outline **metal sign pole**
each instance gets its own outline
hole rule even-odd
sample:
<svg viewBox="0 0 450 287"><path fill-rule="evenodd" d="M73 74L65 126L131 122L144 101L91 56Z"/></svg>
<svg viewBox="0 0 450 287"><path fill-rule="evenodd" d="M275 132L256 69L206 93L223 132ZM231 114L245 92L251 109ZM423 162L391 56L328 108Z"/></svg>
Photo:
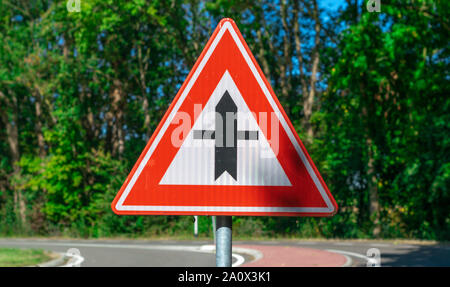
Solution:
<svg viewBox="0 0 450 287"><path fill-rule="evenodd" d="M214 245L216 245L216 216L212 216L212 225L213 233Z"/></svg>
<svg viewBox="0 0 450 287"><path fill-rule="evenodd" d="M198 216L194 216L194 236L197 237L198 237Z"/></svg>
<svg viewBox="0 0 450 287"><path fill-rule="evenodd" d="M232 216L216 216L216 267L231 267L232 259Z"/></svg>

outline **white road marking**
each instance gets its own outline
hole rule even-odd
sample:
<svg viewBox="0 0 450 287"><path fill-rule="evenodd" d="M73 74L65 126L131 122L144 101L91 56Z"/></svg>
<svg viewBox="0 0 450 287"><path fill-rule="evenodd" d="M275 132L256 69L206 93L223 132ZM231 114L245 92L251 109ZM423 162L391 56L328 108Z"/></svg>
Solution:
<svg viewBox="0 0 450 287"><path fill-rule="evenodd" d="M135 249L156 250L179 251L184 251L204 253L211 253L216 249L207 248L204 246L188 246L178 245L174 246L160 245L132 245L120 244L88 243L80 243L74 242L70 243L54 242L56 243L40 242L27 242L7 242L8 244L12 244L19 245L28 244L48 246L58 246L81 247L120 248L125 249ZM231 267L236 267L241 265L245 262L245 258L239 254L233 253L232 256L237 260ZM71 267L72 265L81 264L84 260L84 258L80 256L72 256L75 260L69 265L65 265L62 267Z"/></svg>
<svg viewBox="0 0 450 287"><path fill-rule="evenodd" d="M245 261L244 257L238 254L233 253L232 256L233 257L236 259L236 262L232 264L232 267L237 267L243 264Z"/></svg>
<svg viewBox="0 0 450 287"><path fill-rule="evenodd" d="M263 253L258 250L254 249L238 247L233 247L233 251L241 254L245 254L251 256L253 259L248 263L257 261L263 258Z"/></svg>
<svg viewBox="0 0 450 287"><path fill-rule="evenodd" d="M351 267L353 262L353 260L348 255L342 254L346 259L346 262L340 267Z"/></svg>
<svg viewBox="0 0 450 287"><path fill-rule="evenodd" d="M263 257L263 255L260 251L253 249L238 247L232 247L232 251L237 253L233 253L232 252L232 257L233 257L237 260L233 265L232 263L232 267L237 267L245 263L245 258L242 256L238 254L238 253L242 254L250 255L253 259L251 262L259 260ZM200 250L210 253L215 252L215 245L201 245Z"/></svg>
<svg viewBox="0 0 450 287"><path fill-rule="evenodd" d="M347 255L363 259L367 261L371 260L370 259L370 258L364 255L357 253L346 251L332 249L328 249L325 251L328 251L338 253L345 255Z"/></svg>

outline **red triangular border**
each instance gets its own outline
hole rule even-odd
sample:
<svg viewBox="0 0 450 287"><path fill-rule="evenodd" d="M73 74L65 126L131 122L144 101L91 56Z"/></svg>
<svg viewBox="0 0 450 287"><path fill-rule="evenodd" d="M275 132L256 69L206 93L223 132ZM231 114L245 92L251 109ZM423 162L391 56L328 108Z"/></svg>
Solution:
<svg viewBox="0 0 450 287"><path fill-rule="evenodd" d="M219 24L162 120L111 205L114 212L118 214L160 214L199 215L266 215L289 216L329 216L335 214L337 210L337 205L335 201L303 145L301 141L256 61L235 24L231 19L223 19ZM313 183L306 187L309 191L296 187L295 192L272 187L264 188L262 196L254 195L253 204L242 204L238 202L218 202L210 197L211 186L202 192L202 187L185 186L185 196L178 194L181 187L171 187L175 191L168 194L147 191L158 188L149 176L140 179L139 177L145 168L163 169L161 161L152 161L152 157L174 116L185 101L187 96L196 82L200 74L221 40L231 37L259 85L262 92L266 97L272 108L267 110L274 110L278 115L293 148L288 151L297 155L303 164L290 167L291 173L290 180L306 180L305 171L300 172L298 166L303 166ZM142 187L138 197L133 198L132 188L139 178L144 187ZM260 101L254 97L249 101L256 101L253 108L249 105L250 110L258 110L257 106ZM232 187L237 192L252 190L248 187ZM321 204L313 197L317 195L318 191L323 200ZM161 196L159 200L152 202L154 195ZM311 206L311 202L316 202L316 206ZM279 198L285 195L285 201ZM167 164L171 164L170 158ZM295 199L301 194L301 198ZM291 176L294 171L295 177ZM257 187L260 191L262 187Z"/></svg>

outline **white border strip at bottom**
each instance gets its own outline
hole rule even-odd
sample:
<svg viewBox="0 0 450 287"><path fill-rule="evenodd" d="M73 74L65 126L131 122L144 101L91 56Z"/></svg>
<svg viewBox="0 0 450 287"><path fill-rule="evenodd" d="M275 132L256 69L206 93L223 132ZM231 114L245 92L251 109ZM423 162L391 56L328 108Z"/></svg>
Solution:
<svg viewBox="0 0 450 287"><path fill-rule="evenodd" d="M330 213L334 211L333 209L326 207L315 208L315 207L310 208L308 207L243 207L221 206L215 206L211 207L203 206L146 206L126 205L122 205L120 211L164 211L187 212L270 212L293 213Z"/></svg>

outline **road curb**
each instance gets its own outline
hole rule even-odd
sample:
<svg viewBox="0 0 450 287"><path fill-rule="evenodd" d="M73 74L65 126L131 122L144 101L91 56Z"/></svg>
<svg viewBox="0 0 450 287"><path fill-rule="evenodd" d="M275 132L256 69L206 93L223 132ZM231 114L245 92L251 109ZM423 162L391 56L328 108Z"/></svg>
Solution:
<svg viewBox="0 0 450 287"><path fill-rule="evenodd" d="M253 249L237 247L234 247L231 249L237 253L248 255L252 257L254 259L252 260L245 263L249 263L257 261L263 258L263 253L257 250Z"/></svg>
<svg viewBox="0 0 450 287"><path fill-rule="evenodd" d="M341 266L339 267L351 267L353 263L353 260L351 259L352 258L344 254L342 254L346 259L347 260L346 263L345 263Z"/></svg>

